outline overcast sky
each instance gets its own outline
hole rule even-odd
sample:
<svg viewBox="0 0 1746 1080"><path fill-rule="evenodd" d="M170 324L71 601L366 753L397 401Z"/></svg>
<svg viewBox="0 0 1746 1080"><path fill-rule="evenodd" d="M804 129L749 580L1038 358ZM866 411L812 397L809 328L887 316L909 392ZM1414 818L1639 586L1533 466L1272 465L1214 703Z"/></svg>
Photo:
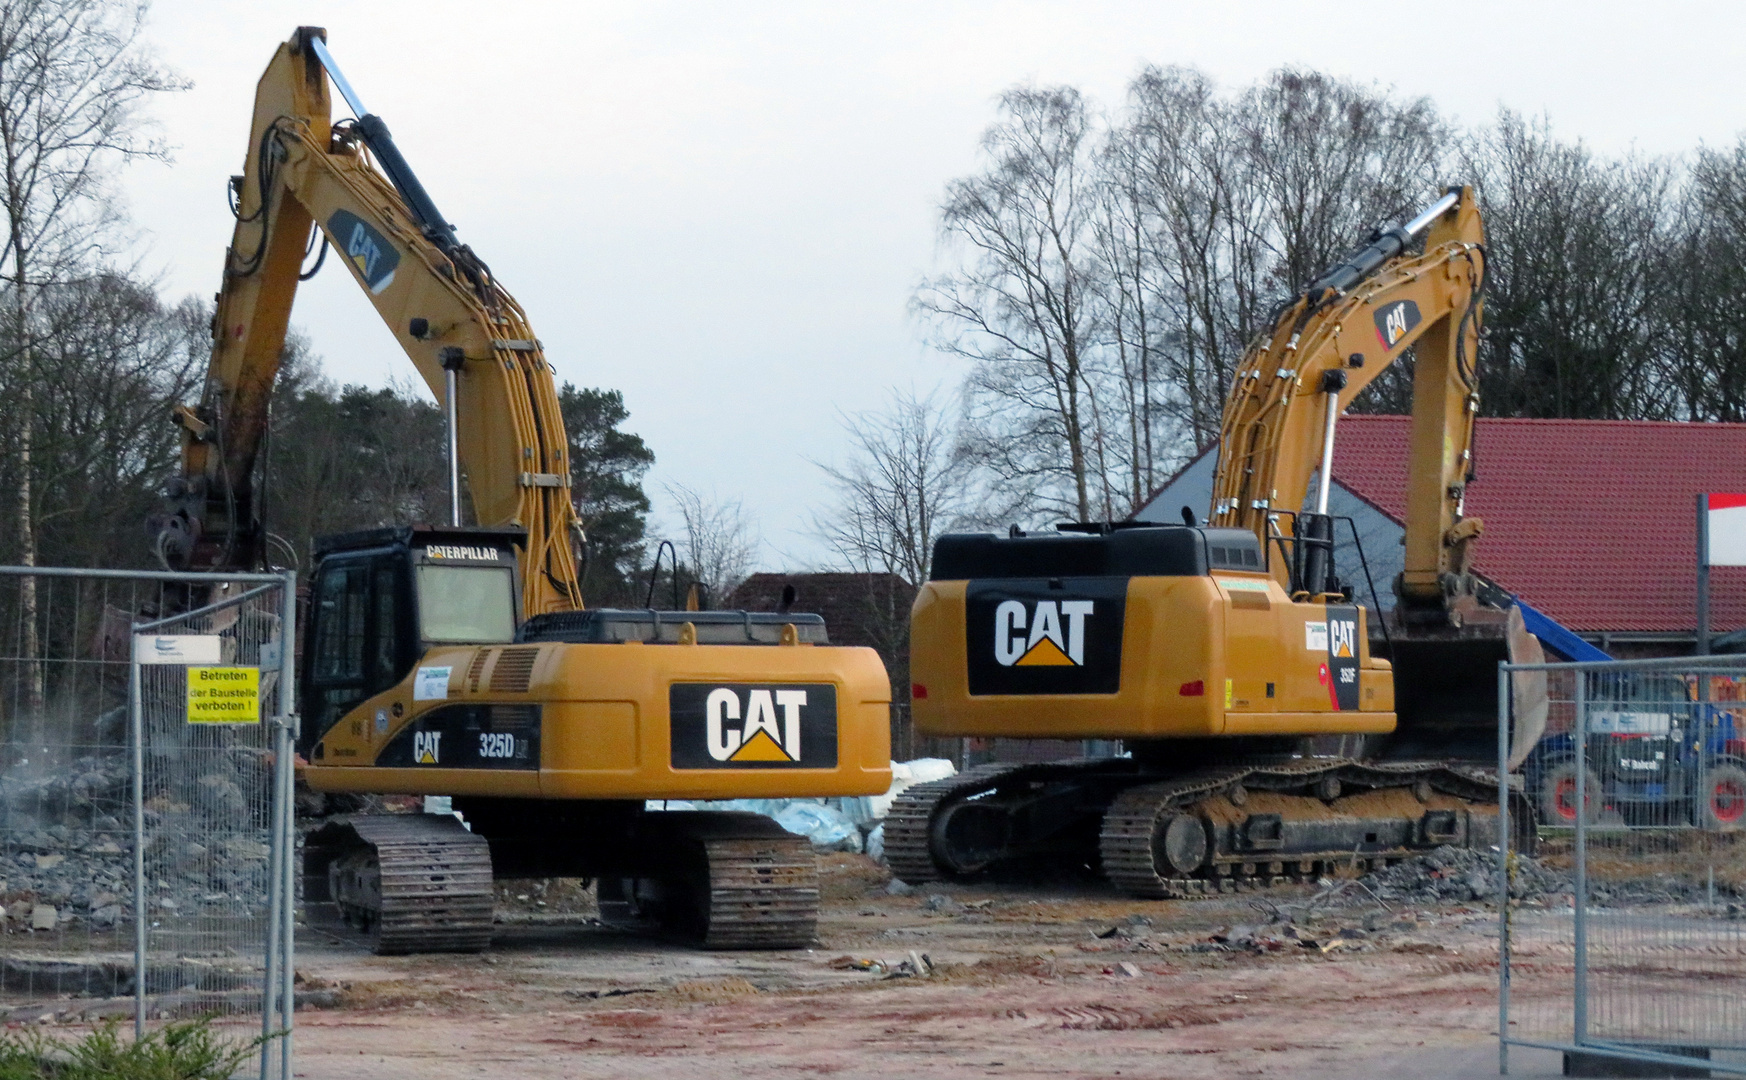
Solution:
<svg viewBox="0 0 1746 1080"><path fill-rule="evenodd" d="M162 58L195 85L154 105L177 161L131 168L122 184L142 237L142 261L171 297L215 292L231 227L224 182L242 167L254 85L275 47L300 23L326 26L331 51L369 108L383 117L442 211L524 305L562 381L623 390L635 430L658 455L649 486L661 515L663 481L740 498L763 529L765 568L800 568L829 560L807 523L829 494L814 461L843 454L837 411L877 407L889 387L956 385L962 362L929 353L905 305L916 279L937 267L935 210L946 181L971 170L998 91L1020 80L1074 84L1111 107L1142 62L1195 64L1227 86L1242 86L1281 64L1299 64L1432 97L1446 115L1481 122L1501 104L1550 117L1559 131L1606 151L1683 152L1700 143L1727 144L1746 128L1746 8L1724 3L1342 3L1138 2L624 3L446 0L250 0L156 0L149 33ZM334 267L301 288L293 315L337 381L379 385L413 371L350 277Z"/></svg>

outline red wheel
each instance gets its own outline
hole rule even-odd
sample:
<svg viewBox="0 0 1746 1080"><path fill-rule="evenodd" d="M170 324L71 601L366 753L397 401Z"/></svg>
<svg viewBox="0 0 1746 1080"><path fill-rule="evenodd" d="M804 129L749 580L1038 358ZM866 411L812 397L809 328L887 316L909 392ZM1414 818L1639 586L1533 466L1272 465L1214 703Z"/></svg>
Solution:
<svg viewBox="0 0 1746 1080"><path fill-rule="evenodd" d="M1545 824L1567 826L1574 825L1577 818L1577 770L1574 762L1565 761L1546 771L1541 784L1540 806ZM1591 824L1597 819L1603 803L1599 777L1589 769L1585 782L1586 821Z"/></svg>
<svg viewBox="0 0 1746 1080"><path fill-rule="evenodd" d="M1746 771L1732 764L1718 764L1711 768L1701 783L1699 805L1700 824L1706 828L1723 831L1740 829L1746 822Z"/></svg>
<svg viewBox="0 0 1746 1080"><path fill-rule="evenodd" d="M1556 782L1554 811L1557 817L1565 821L1574 821L1576 816L1577 783L1573 777L1563 777Z"/></svg>

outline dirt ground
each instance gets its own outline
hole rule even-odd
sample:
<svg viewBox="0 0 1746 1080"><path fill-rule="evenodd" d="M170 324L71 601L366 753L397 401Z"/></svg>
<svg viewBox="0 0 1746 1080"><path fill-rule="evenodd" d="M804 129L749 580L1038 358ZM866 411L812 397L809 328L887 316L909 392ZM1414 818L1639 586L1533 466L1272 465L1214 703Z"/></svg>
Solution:
<svg viewBox="0 0 1746 1080"><path fill-rule="evenodd" d="M1030 887L933 885L904 896L888 894L888 874L861 856L825 855L824 908L817 946L794 952L710 953L603 928L586 918L587 899L567 890L512 886L504 897L499 933L485 955L378 958L315 930L299 934L299 983L330 1006L299 1011L296 1074L311 1080L491 1077L750 1077L773 1076L1239 1077L1496 1076L1496 915L1476 905L1388 911L1354 886L1306 911L1317 890L1307 887L1197 901L1147 903L1083 882ZM1558 1063L1518 1056L1514 1075L1555 1073Z"/></svg>

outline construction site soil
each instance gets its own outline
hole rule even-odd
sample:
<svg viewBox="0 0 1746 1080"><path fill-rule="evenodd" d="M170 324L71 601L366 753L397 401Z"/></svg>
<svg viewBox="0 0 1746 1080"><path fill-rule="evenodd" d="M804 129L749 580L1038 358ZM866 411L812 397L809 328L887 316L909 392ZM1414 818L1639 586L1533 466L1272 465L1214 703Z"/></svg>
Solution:
<svg viewBox="0 0 1746 1080"><path fill-rule="evenodd" d="M611 1076L660 1078L786 1075L897 1076L1148 1077L1495 1075L1496 912L1471 897L1484 869L1464 858L1422 863L1398 880L1346 880L1190 901L1136 901L1084 881L1035 885L931 885L910 891L862 855L823 855L823 908L818 942L808 951L711 953L603 927L592 919L592 895L573 882L507 883L500 888L498 930L486 954L379 958L316 930L299 933L297 1075L310 1079ZM1520 901L1517 919L1568 919L1568 900L1549 871L1545 885ZM1557 993L1555 975L1544 988L1518 981L1515 994Z"/></svg>

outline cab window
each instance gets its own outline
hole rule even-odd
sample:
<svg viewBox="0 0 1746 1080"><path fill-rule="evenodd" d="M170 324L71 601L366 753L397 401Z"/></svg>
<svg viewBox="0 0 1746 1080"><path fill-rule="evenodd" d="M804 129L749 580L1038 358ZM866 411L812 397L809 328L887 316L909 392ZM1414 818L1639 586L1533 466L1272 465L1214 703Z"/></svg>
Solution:
<svg viewBox="0 0 1746 1080"><path fill-rule="evenodd" d="M310 655L304 693L304 714L314 722L304 725L304 739L313 742L360 702L397 684L416 661L416 642L409 639L410 624L404 617L404 555L377 554L327 564L320 570L313 593Z"/></svg>
<svg viewBox="0 0 1746 1080"><path fill-rule="evenodd" d="M430 642L478 643L503 643L511 641L514 635L514 584L511 569L505 566L425 565L417 567L421 639Z"/></svg>
<svg viewBox="0 0 1746 1080"><path fill-rule="evenodd" d="M316 664L314 674L318 680L353 680L363 677L366 638L367 592L368 580L364 566L334 568L322 576L318 593Z"/></svg>

